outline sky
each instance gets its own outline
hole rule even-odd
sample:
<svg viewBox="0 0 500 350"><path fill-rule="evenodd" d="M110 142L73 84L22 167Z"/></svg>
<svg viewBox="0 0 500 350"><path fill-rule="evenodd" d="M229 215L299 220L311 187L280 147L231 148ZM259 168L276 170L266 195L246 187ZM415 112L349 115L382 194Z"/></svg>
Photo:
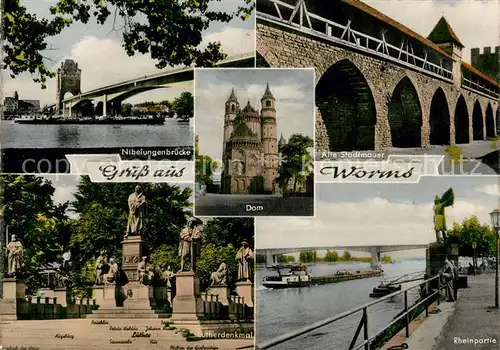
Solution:
<svg viewBox="0 0 500 350"><path fill-rule="evenodd" d="M464 61L470 62L470 48L481 48L481 54L483 47L493 47L499 45L499 32L500 2L496 0L362 0L367 4L373 7L426 38L443 15L465 47L462 52Z"/></svg>
<svg viewBox="0 0 500 350"><path fill-rule="evenodd" d="M451 186L455 193L455 205L446 209L448 227L452 227L453 222L460 222L473 215L477 216L481 223L491 225L489 215L492 210L498 207L499 191L499 180L497 176L451 176L423 177L418 184L316 184L316 218L295 218L289 217L285 219L266 217L257 217L256 222L256 247L265 248L318 246L326 246L404 244L427 244L436 240L433 228L433 201L436 194L442 194ZM407 257L422 257L423 250L414 250L398 254Z"/></svg>
<svg viewBox="0 0 500 350"><path fill-rule="evenodd" d="M294 133L300 133L314 138L314 69L205 69L196 71L195 82L195 132L199 137L200 153L208 155L215 160L220 160L222 156L223 132L225 105L233 87L241 109L244 108L249 100L254 108L261 110L261 104L260 100L265 91L267 82L275 99L277 122L277 136L279 140L281 133L286 140Z"/></svg>
<svg viewBox="0 0 500 350"><path fill-rule="evenodd" d="M45 52L47 68L57 69L65 59L74 59L82 70L81 88L83 92L127 80L159 72L155 67L156 61L152 60L149 55L138 54L133 57L128 57L121 45L121 33L113 31L113 24L111 19L103 25L99 25L92 21L85 25L79 23L75 24L50 41L52 49ZM254 27L254 17L244 21L237 19L225 24L215 23L204 33L203 45L209 42L220 41L225 52L230 56L251 52L255 50ZM40 85L33 82L29 74L21 75L13 79L4 73L4 96L13 96L14 91L18 91L20 99L39 99L41 105L55 103L56 93L56 79L51 79L47 85L47 89L41 90ZM175 88L154 90L131 97L125 101L132 104L146 101L158 101L176 98L182 91L192 91L192 81ZM55 4L56 0L21 0L30 13L45 17L49 16L49 7ZM223 0L216 5L221 9L233 12L242 0Z"/></svg>

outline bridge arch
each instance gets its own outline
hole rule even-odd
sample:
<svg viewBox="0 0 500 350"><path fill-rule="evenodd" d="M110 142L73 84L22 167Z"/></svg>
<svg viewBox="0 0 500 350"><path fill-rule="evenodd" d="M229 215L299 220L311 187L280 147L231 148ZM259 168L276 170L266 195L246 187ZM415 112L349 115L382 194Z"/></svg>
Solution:
<svg viewBox="0 0 500 350"><path fill-rule="evenodd" d="M445 93L441 87L437 87L439 88L435 91L431 101L430 110L430 117L429 121L430 133L430 145L450 145L450 113L447 99Z"/></svg>
<svg viewBox="0 0 500 350"><path fill-rule="evenodd" d="M486 109L485 117L486 129L486 137L491 138L491 137L495 137L496 134L495 129L495 122L493 113L493 109L490 102L487 106Z"/></svg>
<svg viewBox="0 0 500 350"><path fill-rule="evenodd" d="M388 119L391 132L392 147L404 148L417 147L421 147L422 143L422 137L421 133L422 125L422 109L416 88L409 78L405 75L397 84L392 93L388 106Z"/></svg>
<svg viewBox="0 0 500 350"><path fill-rule="evenodd" d="M316 85L315 93L316 97L316 105L322 116L329 140L329 150L333 151L352 150L373 150L375 146L375 126L377 121L375 104L371 89L365 77L355 64L349 60L345 59L333 64L324 72Z"/></svg>
<svg viewBox="0 0 500 350"><path fill-rule="evenodd" d="M455 144L464 144L470 142L469 127L469 115L467 105L464 97L461 94L458 99L456 104L454 116L455 136Z"/></svg>
<svg viewBox="0 0 500 350"><path fill-rule="evenodd" d="M473 137L473 141L478 140L484 140L484 134L483 115L482 111L481 106L478 100L476 100L473 107L472 119Z"/></svg>

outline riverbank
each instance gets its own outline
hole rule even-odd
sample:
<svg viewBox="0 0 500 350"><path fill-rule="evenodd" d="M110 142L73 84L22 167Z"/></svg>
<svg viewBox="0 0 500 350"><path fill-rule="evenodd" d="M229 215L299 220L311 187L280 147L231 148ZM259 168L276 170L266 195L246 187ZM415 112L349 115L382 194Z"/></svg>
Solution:
<svg viewBox="0 0 500 350"><path fill-rule="evenodd" d="M459 289L458 301L454 303L442 301L440 305L433 304L429 308L429 317L425 318L425 313L416 318L410 325L410 337L406 339L404 329L391 339L382 349L386 349L404 343L408 344L408 349L429 349L436 350L459 349L498 349L500 342L500 310L491 308L494 304L494 274L484 274L476 276L468 276L469 289Z"/></svg>

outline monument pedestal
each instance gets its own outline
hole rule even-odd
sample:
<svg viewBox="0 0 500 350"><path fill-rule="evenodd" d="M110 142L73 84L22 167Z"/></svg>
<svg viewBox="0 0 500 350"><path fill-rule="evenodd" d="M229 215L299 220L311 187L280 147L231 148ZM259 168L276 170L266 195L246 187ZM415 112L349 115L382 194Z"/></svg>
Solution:
<svg viewBox="0 0 500 350"><path fill-rule="evenodd" d="M143 256L149 256L149 247L148 242L144 240L142 236L132 236L125 238L122 242L122 250L123 258L122 269L126 274L129 282L133 282L138 281L137 267Z"/></svg>
<svg viewBox="0 0 500 350"><path fill-rule="evenodd" d="M253 307L254 294L254 290L253 285L250 281L246 280L246 281L237 282L236 285L236 291L237 295L244 298L244 302L247 306L252 307Z"/></svg>
<svg viewBox="0 0 500 350"><path fill-rule="evenodd" d="M181 272L176 275L176 295L173 301L173 310L171 320L174 324L177 322L192 321L204 318L203 307L203 303L199 289L199 281L194 272L188 271L190 272Z"/></svg>
<svg viewBox="0 0 500 350"><path fill-rule="evenodd" d="M210 287L211 293L215 295L218 295L218 301L224 306L228 306L230 302L230 292L228 286L224 285L215 285Z"/></svg>
<svg viewBox="0 0 500 350"><path fill-rule="evenodd" d="M116 307L116 290L115 286L96 285L92 287L93 291L93 299L95 299L95 303L100 307L98 308L105 309L112 308Z"/></svg>
<svg viewBox="0 0 500 350"><path fill-rule="evenodd" d="M57 303L61 305L63 307L67 307L71 302L71 295L70 291L65 288L56 288L54 291L54 297L56 297Z"/></svg>
<svg viewBox="0 0 500 350"><path fill-rule="evenodd" d="M26 291L26 287L24 281L20 279L12 278L4 278L3 283L3 299L0 304L0 315L3 320L17 320L18 307L18 303L27 302L25 301Z"/></svg>

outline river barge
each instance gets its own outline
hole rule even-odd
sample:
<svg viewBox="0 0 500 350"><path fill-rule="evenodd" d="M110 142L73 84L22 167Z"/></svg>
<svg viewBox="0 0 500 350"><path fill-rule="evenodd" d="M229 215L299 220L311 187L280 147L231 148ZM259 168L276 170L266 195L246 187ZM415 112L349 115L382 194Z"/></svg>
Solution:
<svg viewBox="0 0 500 350"><path fill-rule="evenodd" d="M390 284L386 284L382 281L378 287L374 287L372 292L368 295L373 298L377 298L385 296L401 290L401 284L397 285Z"/></svg>
<svg viewBox="0 0 500 350"><path fill-rule="evenodd" d="M149 115L151 116L137 117L78 117L50 116L22 117L14 119L14 122L18 124L29 124L52 125L70 125L75 124L82 125L93 125L97 124L110 125L164 125L166 117L162 116L157 116Z"/></svg>
<svg viewBox="0 0 500 350"><path fill-rule="evenodd" d="M379 269L358 271L354 272L344 270L338 271L333 275L327 276L322 276L314 277L310 275L306 265L299 264L291 267L290 272L282 275L278 268L278 276L270 276L264 277L262 285L267 288L276 289L304 287L312 285L318 285L343 282L345 281L354 280L379 276L383 274L383 270Z"/></svg>

